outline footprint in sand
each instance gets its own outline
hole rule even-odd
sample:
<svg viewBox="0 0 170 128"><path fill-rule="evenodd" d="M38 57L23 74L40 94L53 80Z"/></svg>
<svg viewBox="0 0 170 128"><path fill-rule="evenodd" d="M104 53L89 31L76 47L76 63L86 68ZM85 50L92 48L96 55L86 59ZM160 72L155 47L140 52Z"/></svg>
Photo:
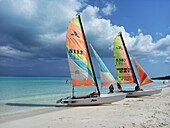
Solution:
<svg viewBox="0 0 170 128"><path fill-rule="evenodd" d="M81 118L81 120L82 122L87 121L90 119L88 118Z"/></svg>
<svg viewBox="0 0 170 128"><path fill-rule="evenodd" d="M134 123L132 123L132 126L135 127L137 125Z"/></svg>
<svg viewBox="0 0 170 128"><path fill-rule="evenodd" d="M141 99L139 100L136 101L145 101Z"/></svg>
<svg viewBox="0 0 170 128"><path fill-rule="evenodd" d="M131 104L125 103L122 105L129 105Z"/></svg>
<svg viewBox="0 0 170 128"><path fill-rule="evenodd" d="M61 117L59 118L57 118L61 120L65 118Z"/></svg>

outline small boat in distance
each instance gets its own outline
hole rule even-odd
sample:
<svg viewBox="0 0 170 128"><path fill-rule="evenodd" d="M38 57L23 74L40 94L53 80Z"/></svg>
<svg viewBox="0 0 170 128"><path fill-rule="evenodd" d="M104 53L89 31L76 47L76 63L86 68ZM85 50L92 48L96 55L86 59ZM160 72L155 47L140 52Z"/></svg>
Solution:
<svg viewBox="0 0 170 128"><path fill-rule="evenodd" d="M67 34L67 54L69 65L72 82L73 87L72 98L71 96L58 100L57 103L60 103L70 105L97 105L115 102L121 100L123 100L126 96L126 94L120 93L104 94L100 94L100 92L96 78L91 59L87 43L83 29L80 17L80 15L79 14L77 18L72 19L68 27ZM98 65L100 65L100 75L102 82L103 85L107 85L110 84L115 83L115 81L111 74L107 69L106 67L97 54L93 48L93 51L98 60ZM97 90L97 92L84 96L74 96L74 87L79 86L83 86L85 85L91 85L96 86Z"/></svg>
<svg viewBox="0 0 170 128"><path fill-rule="evenodd" d="M116 36L114 43L113 51L114 55L114 61L117 74L118 79L120 84L129 84L136 83L137 85L135 88L135 90L129 91L123 90L120 92L127 93L127 97L134 97L143 96L147 96L159 93L163 90L160 88L144 90L140 89L140 86L142 86L150 83L153 82L150 78L138 63L132 55L132 57L135 63L139 77L140 85L139 84L132 66L130 58L125 45L122 34L120 31L119 35Z"/></svg>

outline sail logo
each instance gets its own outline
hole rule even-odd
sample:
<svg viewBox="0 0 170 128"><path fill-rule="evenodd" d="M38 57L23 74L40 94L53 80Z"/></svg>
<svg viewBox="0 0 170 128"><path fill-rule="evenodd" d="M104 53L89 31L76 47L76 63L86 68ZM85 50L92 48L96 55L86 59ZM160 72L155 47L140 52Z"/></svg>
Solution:
<svg viewBox="0 0 170 128"><path fill-rule="evenodd" d="M129 73L131 69L132 68L117 68L116 70L120 71L118 72L121 73Z"/></svg>
<svg viewBox="0 0 170 128"><path fill-rule="evenodd" d="M119 76L119 80L120 78L123 82L123 79L126 83L130 83L128 82L132 81L133 77L132 79L132 76L128 76L130 75L126 76Z"/></svg>
<svg viewBox="0 0 170 128"><path fill-rule="evenodd" d="M124 58L118 58L120 59L116 59L116 64L120 64L118 65L123 64L123 62L126 62L126 59Z"/></svg>
<svg viewBox="0 0 170 128"><path fill-rule="evenodd" d="M82 56L83 52L82 50L70 49L69 48L69 53L80 54L81 54Z"/></svg>
<svg viewBox="0 0 170 128"><path fill-rule="evenodd" d="M98 100L96 99L92 99L91 102L96 102Z"/></svg>
<svg viewBox="0 0 170 128"><path fill-rule="evenodd" d="M79 38L81 37L77 34L78 33L74 31L71 35L71 36L75 36Z"/></svg>
<svg viewBox="0 0 170 128"><path fill-rule="evenodd" d="M116 49L122 50L124 49L120 46L117 46Z"/></svg>

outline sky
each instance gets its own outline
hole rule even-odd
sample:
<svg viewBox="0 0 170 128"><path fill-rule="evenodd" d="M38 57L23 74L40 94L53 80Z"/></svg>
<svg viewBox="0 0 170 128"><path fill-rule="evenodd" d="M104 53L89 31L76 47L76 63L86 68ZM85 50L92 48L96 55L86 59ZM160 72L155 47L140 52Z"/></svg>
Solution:
<svg viewBox="0 0 170 128"><path fill-rule="evenodd" d="M169 11L170 5L170 0L93 0L17 0L0 0L0 75L13 75L36 76L70 76L68 63L66 53L66 35L68 24L77 13L81 13L81 17L86 37L87 42L92 44L94 48L114 76L116 76L113 57L113 45L114 39L119 32L122 31L123 37L129 53L133 55L150 77L153 77L170 75L170 15ZM98 76L98 69L94 57L91 53L94 66Z"/></svg>

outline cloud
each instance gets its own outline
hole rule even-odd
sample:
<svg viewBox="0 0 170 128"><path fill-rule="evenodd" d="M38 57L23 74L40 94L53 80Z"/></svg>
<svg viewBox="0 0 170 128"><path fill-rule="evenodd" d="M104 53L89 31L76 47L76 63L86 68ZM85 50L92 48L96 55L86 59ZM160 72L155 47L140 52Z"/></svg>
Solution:
<svg viewBox="0 0 170 128"><path fill-rule="evenodd" d="M96 50L101 52L98 54L102 54L102 56L110 56L114 53L112 51L108 49L108 48L112 46L114 38L120 31L125 32L125 30L123 26L119 26L113 25L111 24L110 20L105 20L107 19L102 18L98 15L99 9L98 7L94 7L89 5L88 7L83 10L82 15L83 23L85 31L87 41L92 44Z"/></svg>
<svg viewBox="0 0 170 128"><path fill-rule="evenodd" d="M76 0L49 1L33 0L22 0L24 1L16 0L5 0L0 2L0 52L1 52L0 56L21 59L27 59L52 60L66 57L66 33L69 22L75 15L75 14L81 10L82 14L81 15L86 37L87 41L92 44L97 52L102 56L113 56L113 45L114 39L121 30L123 35L128 51L136 57L141 58L145 58L148 56L168 56L170 53L170 35L167 35L154 43L151 35L144 35L139 27L138 31L139 35L135 35L132 31L131 33L126 32L125 28L122 26L113 25L109 19L103 19L99 12L102 10L106 15L110 15L112 12L116 11L116 6L111 6L111 4L106 4L106 7L102 9L96 6L86 5Z"/></svg>
<svg viewBox="0 0 170 128"><path fill-rule="evenodd" d="M19 0L12 0L11 3L12 5L15 9L16 14L21 15L31 16L32 15L36 12L37 8L36 2L33 0L21 0L23 1ZM7 1L9 2L10 0Z"/></svg>
<svg viewBox="0 0 170 128"><path fill-rule="evenodd" d="M168 64L170 63L170 56L166 57L166 58L164 62Z"/></svg>
<svg viewBox="0 0 170 128"><path fill-rule="evenodd" d="M116 5L115 4L111 4L107 3L105 8L102 8L102 12L106 15L111 15L113 10L114 13L117 9Z"/></svg>
<svg viewBox="0 0 170 128"><path fill-rule="evenodd" d="M12 49L13 52L17 53L18 58L21 58L20 54L27 53L32 55L32 58L44 58L48 59L60 57L66 57L65 48L66 37L65 37L68 24L70 20L74 17L77 12L82 6L82 4L76 0L72 0L68 1L67 0L59 1L55 0L51 1L31 0L6 0L4 1L0 1L0 17L1 15L0 22L0 45L2 45L1 52L4 56L9 56L12 54L6 55L5 51L4 47ZM6 52L10 52L6 48ZM6 40L3 40L5 36Z"/></svg>
<svg viewBox="0 0 170 128"><path fill-rule="evenodd" d="M135 35L134 32L131 32L130 35L133 36Z"/></svg>
<svg viewBox="0 0 170 128"><path fill-rule="evenodd" d="M163 34L159 32L156 32L156 35L159 36L163 37Z"/></svg>
<svg viewBox="0 0 170 128"><path fill-rule="evenodd" d="M125 37L125 42L129 43L130 44L132 45L127 45L127 46L130 51L134 56L138 57L142 58L140 57L155 56L168 56L170 53L170 35L168 35L164 38L161 39L156 42L153 42L152 40L152 36L150 35L143 35L141 32L140 34L132 38L135 40L128 41L126 38L128 37ZM129 38L131 38L130 36Z"/></svg>
<svg viewBox="0 0 170 128"><path fill-rule="evenodd" d="M143 30L139 28L138 31L138 33L141 33L142 31Z"/></svg>
<svg viewBox="0 0 170 128"><path fill-rule="evenodd" d="M26 57L30 57L33 55L31 53L23 52L20 51L10 47L11 46L1 46L1 48L0 46L1 56L6 56L10 57L17 58L17 59Z"/></svg>
<svg viewBox="0 0 170 128"><path fill-rule="evenodd" d="M152 55L157 56L166 56L170 55L170 42L169 44L170 40L170 35L167 35L166 37L159 40L154 44L156 46L154 46Z"/></svg>
<svg viewBox="0 0 170 128"><path fill-rule="evenodd" d="M151 59L148 61L154 64L158 63L158 60Z"/></svg>
<svg viewBox="0 0 170 128"><path fill-rule="evenodd" d="M161 39L156 42L153 42L152 37L151 35L145 35L143 34L141 29L138 29L139 35L133 36L135 35L131 36L130 37L131 33L126 32L125 28L122 26L112 25L110 21L102 18L99 16L98 15L99 10L101 10L97 7L89 6L83 10L83 16L82 14L83 22L84 26L87 40L91 43L92 43L97 52L99 51L99 54L103 56L112 56L113 52L113 45L114 39L118 34L121 30L122 31L125 42L129 52L133 54L136 57L143 59L147 57L148 56L166 56L168 55L170 50L169 51L170 44L167 42L170 42L170 35L168 35L164 38Z"/></svg>

